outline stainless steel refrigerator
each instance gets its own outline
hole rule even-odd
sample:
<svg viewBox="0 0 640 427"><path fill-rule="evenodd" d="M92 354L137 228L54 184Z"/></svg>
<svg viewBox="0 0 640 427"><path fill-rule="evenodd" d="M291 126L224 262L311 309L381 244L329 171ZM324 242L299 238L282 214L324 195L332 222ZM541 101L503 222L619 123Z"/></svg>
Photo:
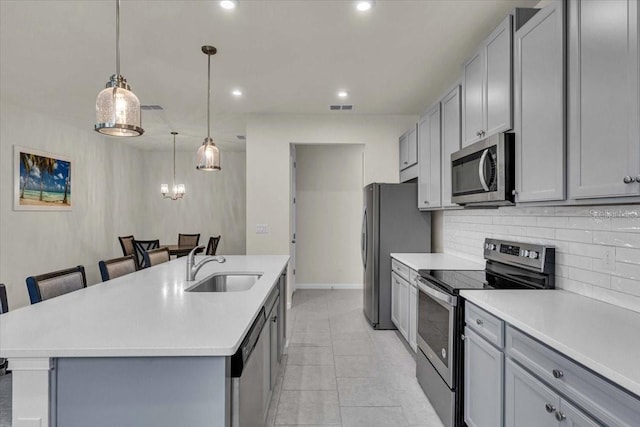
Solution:
<svg viewBox="0 0 640 427"><path fill-rule="evenodd" d="M364 274L363 310L366 318L374 329L396 329L391 320L391 253L426 253L431 251L431 216L429 212L420 212L417 207L417 183L391 184L371 183L364 188L364 207L363 211L361 245Z"/></svg>

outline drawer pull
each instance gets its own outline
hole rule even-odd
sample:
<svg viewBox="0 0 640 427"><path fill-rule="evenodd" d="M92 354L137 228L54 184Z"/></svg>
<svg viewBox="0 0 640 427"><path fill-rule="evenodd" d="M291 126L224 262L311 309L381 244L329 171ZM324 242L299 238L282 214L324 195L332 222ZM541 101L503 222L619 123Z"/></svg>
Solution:
<svg viewBox="0 0 640 427"><path fill-rule="evenodd" d="M545 408L546 412L551 413L555 412L556 410L556 408L552 405L548 403L545 406Z"/></svg>
<svg viewBox="0 0 640 427"><path fill-rule="evenodd" d="M557 379L561 378L565 375L564 374L561 370L555 369L552 371L553 377Z"/></svg>
<svg viewBox="0 0 640 427"><path fill-rule="evenodd" d="M483 320L481 319L476 319L477 326L478 325L480 326L483 325Z"/></svg>
<svg viewBox="0 0 640 427"><path fill-rule="evenodd" d="M558 421L562 421L566 419L566 416L561 412L556 412L555 415L556 420Z"/></svg>

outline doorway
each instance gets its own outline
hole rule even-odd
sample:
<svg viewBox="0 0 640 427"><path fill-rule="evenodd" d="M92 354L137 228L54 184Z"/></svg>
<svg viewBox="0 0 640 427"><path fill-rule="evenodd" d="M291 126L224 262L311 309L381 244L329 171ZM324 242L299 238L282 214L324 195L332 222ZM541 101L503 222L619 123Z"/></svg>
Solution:
<svg viewBox="0 0 640 427"><path fill-rule="evenodd" d="M291 239L292 289L361 289L363 276L360 248L361 217L363 198L362 194L364 183L364 144L291 144Z"/></svg>

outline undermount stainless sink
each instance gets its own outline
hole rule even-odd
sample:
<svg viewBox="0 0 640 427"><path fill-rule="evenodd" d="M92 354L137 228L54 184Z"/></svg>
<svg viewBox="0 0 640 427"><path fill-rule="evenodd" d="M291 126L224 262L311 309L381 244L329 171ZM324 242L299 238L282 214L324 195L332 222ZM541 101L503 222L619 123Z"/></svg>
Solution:
<svg viewBox="0 0 640 427"><path fill-rule="evenodd" d="M262 275L261 273L219 273L211 276L199 283L185 290L188 292L237 292L246 291L252 288Z"/></svg>

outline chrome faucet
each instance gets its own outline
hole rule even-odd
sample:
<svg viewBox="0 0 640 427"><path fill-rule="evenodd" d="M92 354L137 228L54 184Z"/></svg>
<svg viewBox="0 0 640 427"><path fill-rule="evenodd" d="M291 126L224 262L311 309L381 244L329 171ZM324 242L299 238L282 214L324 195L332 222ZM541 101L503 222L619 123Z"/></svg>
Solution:
<svg viewBox="0 0 640 427"><path fill-rule="evenodd" d="M194 281L197 273L205 264L215 261L221 263L227 262L224 256L208 256L203 259L197 264L195 262L195 253L199 250L204 248L204 246L199 246L190 251L188 256L186 265L187 281Z"/></svg>

